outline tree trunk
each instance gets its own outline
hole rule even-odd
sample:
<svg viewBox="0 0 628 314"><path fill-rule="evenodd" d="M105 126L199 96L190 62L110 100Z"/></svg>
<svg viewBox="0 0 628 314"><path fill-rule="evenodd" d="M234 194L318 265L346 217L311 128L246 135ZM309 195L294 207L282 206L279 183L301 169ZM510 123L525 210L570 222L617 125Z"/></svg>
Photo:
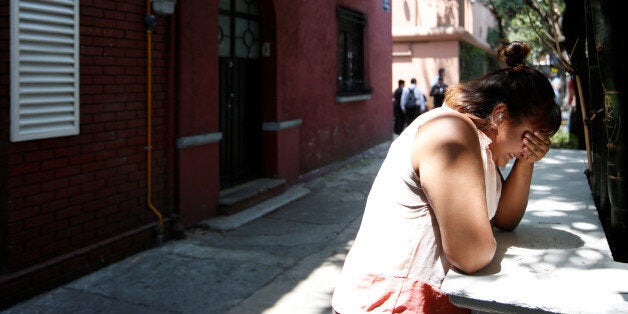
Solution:
<svg viewBox="0 0 628 314"><path fill-rule="evenodd" d="M578 140L578 149L586 149L585 137L584 132L585 124L582 118L582 105L585 104L584 109L594 103L588 96L592 94L588 88L589 84L589 66L587 60L587 37L586 26L587 17L585 11L585 0L572 0L565 3L566 6L563 15L561 28L565 37L564 46L564 50L570 53L570 63L574 71L573 75L580 75L581 85L574 85L576 91L575 98L576 103L570 115L569 133L576 136ZM584 94L584 98L578 97L582 93ZM583 113L588 115L588 110ZM590 181L594 180L590 177ZM596 174L592 173L589 176Z"/></svg>
<svg viewBox="0 0 628 314"><path fill-rule="evenodd" d="M582 76L582 84L583 88L586 86L584 98L587 105L587 109L582 109L587 119L582 119L583 127L589 127L593 160L592 172L590 177L593 192L600 218L606 226L610 220L610 205L608 200L607 181L607 161L606 132L604 122L603 89L600 78L594 33L594 18L591 12L591 5L590 1L582 1L581 6L583 13L585 23L574 21L569 25L580 24L586 29L578 34L584 34L584 40L581 44L582 49L573 53L580 58L585 59L584 63L587 63L586 70Z"/></svg>
<svg viewBox="0 0 628 314"><path fill-rule="evenodd" d="M616 243L622 256L627 255L624 249L628 247L625 237L628 233L628 207L626 203L627 189L625 181L627 153L626 144L626 126L622 126L621 116L626 116L623 101L623 88L622 75L626 74L625 63L622 58L625 56L623 35L618 37L622 12L618 4L612 1L591 0L591 5L595 38L600 76L603 87L605 120L606 124L608 160L607 166L608 178L608 191L611 208L611 223Z"/></svg>

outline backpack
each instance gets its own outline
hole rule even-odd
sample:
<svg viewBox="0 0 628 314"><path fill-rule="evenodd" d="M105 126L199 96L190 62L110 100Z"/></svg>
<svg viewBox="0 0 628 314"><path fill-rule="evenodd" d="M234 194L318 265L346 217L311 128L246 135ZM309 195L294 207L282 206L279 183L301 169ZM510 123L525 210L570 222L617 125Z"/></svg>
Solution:
<svg viewBox="0 0 628 314"><path fill-rule="evenodd" d="M417 106L417 99L415 94L414 87L413 89L409 89L409 92L407 96L406 95L406 100L405 107L408 108L416 108Z"/></svg>

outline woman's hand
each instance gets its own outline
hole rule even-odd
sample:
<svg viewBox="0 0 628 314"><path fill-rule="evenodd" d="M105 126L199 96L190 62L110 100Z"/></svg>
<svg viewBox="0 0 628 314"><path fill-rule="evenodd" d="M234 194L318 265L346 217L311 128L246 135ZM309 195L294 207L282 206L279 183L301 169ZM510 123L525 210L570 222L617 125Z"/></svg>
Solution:
<svg viewBox="0 0 628 314"><path fill-rule="evenodd" d="M551 143L549 137L536 131L533 133L527 131L524 135L523 143L524 149L524 156L521 157L520 160L525 161L532 163L536 162L542 159L548 152L550 148Z"/></svg>
<svg viewBox="0 0 628 314"><path fill-rule="evenodd" d="M502 186L502 191L499 202L498 209L494 218L494 226L502 230L509 231L514 230L520 222L525 212L527 206L530 187L534 164L545 156L550 148L550 139L545 135L537 131L535 132L526 132L522 140L523 146L523 151L514 164L508 176Z"/></svg>

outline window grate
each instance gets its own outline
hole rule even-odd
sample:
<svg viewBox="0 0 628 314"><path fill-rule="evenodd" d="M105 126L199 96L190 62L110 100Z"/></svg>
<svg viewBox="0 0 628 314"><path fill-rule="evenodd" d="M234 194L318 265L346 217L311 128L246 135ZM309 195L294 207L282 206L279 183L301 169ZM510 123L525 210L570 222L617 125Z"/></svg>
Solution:
<svg viewBox="0 0 628 314"><path fill-rule="evenodd" d="M50 0L46 1L30 0L11 0L11 141L21 141L79 134L79 7L78 0Z"/></svg>
<svg viewBox="0 0 628 314"><path fill-rule="evenodd" d="M367 24L367 18L364 14L342 7L337 7L338 37L338 91L337 96L341 97L370 94L371 92L367 78L367 72L365 68L365 47L364 30Z"/></svg>

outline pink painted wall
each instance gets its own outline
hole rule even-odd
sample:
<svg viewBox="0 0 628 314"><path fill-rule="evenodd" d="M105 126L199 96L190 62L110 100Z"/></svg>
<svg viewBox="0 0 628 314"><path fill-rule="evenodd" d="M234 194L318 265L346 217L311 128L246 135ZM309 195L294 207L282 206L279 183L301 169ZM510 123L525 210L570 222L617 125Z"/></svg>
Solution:
<svg viewBox="0 0 628 314"><path fill-rule="evenodd" d="M412 56L395 56L393 64L394 82L393 88L397 88L397 79L404 79L407 83L413 76L417 79L418 85L426 96L428 95L433 79L437 76L439 67L445 68L445 84L457 83L459 76L459 41L436 41L431 42L394 43L395 51L407 50L412 52Z"/></svg>
<svg viewBox="0 0 628 314"><path fill-rule="evenodd" d="M473 3L469 0L444 0L440 1L420 0L392 1L392 26L393 46L392 77L389 89L394 90L397 86L397 80L402 79L408 81L413 77L417 78L420 87L424 93L428 93L439 68L445 68L445 83L450 84L458 83L460 74L459 62L460 42L465 42L491 53L491 49L485 41L489 28L496 24L494 19L488 10L478 3Z"/></svg>

